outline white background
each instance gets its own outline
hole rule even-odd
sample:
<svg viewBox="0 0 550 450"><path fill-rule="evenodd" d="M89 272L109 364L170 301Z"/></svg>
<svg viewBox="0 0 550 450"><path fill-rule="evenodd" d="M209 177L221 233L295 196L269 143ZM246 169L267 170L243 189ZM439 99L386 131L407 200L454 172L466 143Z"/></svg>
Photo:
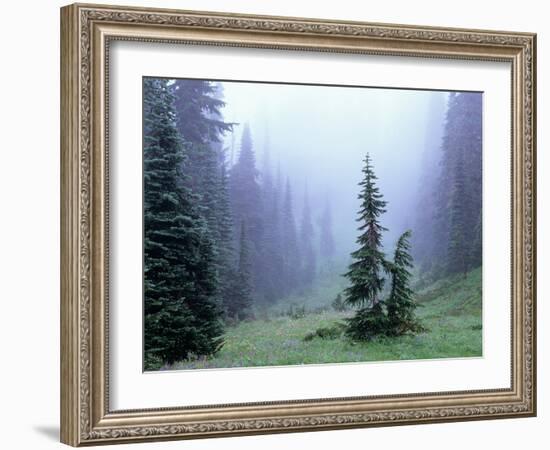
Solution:
<svg viewBox="0 0 550 450"><path fill-rule="evenodd" d="M110 390L111 408L117 410L195 405L425 392L506 388L510 386L510 255L510 229L505 224L510 224L510 95L510 65L505 63L437 60L392 57L275 51L206 46L189 46L116 42L111 47L110 152L111 190L110 239L112 254L110 262ZM483 324L483 358L477 358L359 364L312 365L301 367L175 371L168 373L142 373L142 191L142 138L139 132L142 123L140 94L143 75L240 79L339 84L468 90L483 92L484 123L483 138L484 211ZM408 377L401 376L406 369Z"/></svg>
<svg viewBox="0 0 550 450"><path fill-rule="evenodd" d="M6 158L0 166L2 205L0 243L2 286L2 309L0 313L2 433L3 448L58 449L59 387L59 121L59 7L63 3L55 1L29 1L18 7L13 3L3 6L2 46L3 60L0 87L2 151ZM550 68L547 61L548 32L543 33L549 18L543 6L545 2L464 1L459 4L430 1L356 2L352 0L334 2L282 1L263 2L242 0L135 1L133 5L246 12L252 13L479 28L538 31L539 73L538 101L539 105L539 198L543 199L550 186L543 178L548 169L547 139L543 125L550 121L548 88L544 81L550 76ZM483 444L504 449L527 448L546 448L542 439L547 435L550 421L547 411L549 402L546 345L549 327L539 326L539 417L535 418L298 434L150 444L140 444L145 448L231 449L328 448L344 445L350 449L370 447L440 449L482 448ZM545 300L548 284L544 281L547 264L543 255L549 250L545 230L550 226L548 208L539 200L538 228L539 280L539 322L544 325L549 309Z"/></svg>

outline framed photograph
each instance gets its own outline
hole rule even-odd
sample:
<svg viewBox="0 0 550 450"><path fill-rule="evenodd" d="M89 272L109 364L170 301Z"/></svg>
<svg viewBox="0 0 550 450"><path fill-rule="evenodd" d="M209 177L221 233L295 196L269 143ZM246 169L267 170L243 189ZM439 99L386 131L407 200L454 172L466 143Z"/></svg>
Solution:
<svg viewBox="0 0 550 450"><path fill-rule="evenodd" d="M61 9L61 441L74 446L98 444L534 416L536 412L536 278L535 145L536 36L531 33L459 29L74 4Z"/></svg>

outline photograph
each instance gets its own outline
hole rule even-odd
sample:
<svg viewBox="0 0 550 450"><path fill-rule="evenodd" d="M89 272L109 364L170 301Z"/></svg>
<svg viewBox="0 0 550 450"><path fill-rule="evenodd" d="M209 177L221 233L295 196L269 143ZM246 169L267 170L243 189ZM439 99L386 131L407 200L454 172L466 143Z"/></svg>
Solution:
<svg viewBox="0 0 550 450"><path fill-rule="evenodd" d="M142 76L143 313L143 371L241 368L483 357L482 287L483 213L482 202L483 92L439 90Z"/></svg>

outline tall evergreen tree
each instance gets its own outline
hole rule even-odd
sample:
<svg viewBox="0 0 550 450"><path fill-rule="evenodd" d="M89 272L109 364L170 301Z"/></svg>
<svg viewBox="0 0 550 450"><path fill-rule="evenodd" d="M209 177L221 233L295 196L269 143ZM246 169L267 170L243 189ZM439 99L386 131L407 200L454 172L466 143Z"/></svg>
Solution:
<svg viewBox="0 0 550 450"><path fill-rule="evenodd" d="M332 264L335 252L335 247L332 226L332 215L328 197L325 201L323 212L319 222L320 228L320 254L325 265L330 269Z"/></svg>
<svg viewBox="0 0 550 450"><path fill-rule="evenodd" d="M267 303L272 303L279 299L283 296L284 287L283 280L283 260L281 230L281 180L280 167L278 170L275 183L273 179L270 162L268 142L266 141L264 152L262 176L262 189L264 209L264 223L263 254L262 259L267 263L263 266L264 275L262 283L262 290L263 297Z"/></svg>
<svg viewBox="0 0 550 450"><path fill-rule="evenodd" d="M376 178L369 154L367 154L362 171L364 175L363 180L358 184L363 188L358 197L362 202L357 221L361 224L358 229L361 233L357 240L359 249L350 254L355 261L349 266L349 271L344 275L349 279L351 284L346 290L346 301L353 306L375 306L379 301L379 296L384 284L384 279L381 273L385 263L384 255L381 250L382 242L382 232L386 230L380 223L379 218L385 211L386 201L382 200L383 196L376 185Z"/></svg>
<svg viewBox="0 0 550 450"><path fill-rule="evenodd" d="M476 224L481 213L482 193L482 112L481 94L476 93L451 93L449 97L443 141L439 177L434 189L433 231L431 237L433 244L427 256L439 269L440 274L463 273L482 261L470 259L476 252L472 248L475 242L481 243L476 238Z"/></svg>
<svg viewBox="0 0 550 450"><path fill-rule="evenodd" d="M195 194L195 203L206 220L208 233L213 243L213 250L215 254L215 267L219 277L218 291L225 306L228 286L234 263L232 250L232 221L229 200L228 182L226 172L225 152L222 142L222 136L227 132L232 130L233 124L224 122L221 112L223 105L223 88L221 84L200 80L179 79L169 83L175 98L176 124L179 134L185 143L187 159L181 168L181 183ZM231 239L228 241L228 232Z"/></svg>
<svg viewBox="0 0 550 450"><path fill-rule="evenodd" d="M347 334L353 339L360 340L367 340L376 335L384 332L387 326L385 314L379 296L384 284L382 272L387 266L382 249L382 232L386 230L380 223L379 218L385 211L386 203L376 184L376 176L368 152L364 160L363 179L359 184L362 189L358 197L362 201L357 221L361 224L358 229L361 233L357 240L360 248L350 254L355 261L350 264L349 269L345 276L349 279L350 285L344 292L347 304L358 308L355 317L348 320Z"/></svg>
<svg viewBox="0 0 550 450"><path fill-rule="evenodd" d="M264 136L260 177L261 204L257 206L259 211L262 215L262 230L261 241L259 247L260 254L257 259L261 261L261 269L255 279L255 287L257 294L257 299L269 303L271 303L275 298L276 271L277 265L274 259L274 244L273 240L278 230L277 217L273 217L276 212L273 208L279 206L273 204L275 197L275 187L273 183L273 177L270 158L269 137L266 129Z"/></svg>
<svg viewBox="0 0 550 450"><path fill-rule="evenodd" d="M411 231L409 230L400 236L397 242L393 262L390 269L391 277L391 289L389 297L386 302L388 319L388 328L386 334L395 336L404 334L410 332L414 333L423 330L415 315L415 310L417 305L414 299L414 293L410 287L411 274L410 270L413 266L413 261L410 251L410 243Z"/></svg>
<svg viewBox="0 0 550 450"><path fill-rule="evenodd" d="M211 241L206 231L206 223L194 206L193 193L179 182L180 168L185 159L184 147L175 127L174 98L166 80L145 78L144 83L144 282L144 337L145 369L155 368L152 362L160 360L169 363L186 358L191 354L210 354L216 352L222 344L221 335L223 331L220 319L221 313L217 297L217 274L214 268L214 253Z"/></svg>
<svg viewBox="0 0 550 450"><path fill-rule="evenodd" d="M261 185L261 189L263 196L263 201L266 206L271 202L273 195L274 188L272 171L270 153L269 142L269 138L267 132L264 139L263 156L261 175L262 182Z"/></svg>
<svg viewBox="0 0 550 450"><path fill-rule="evenodd" d="M178 79L171 85L175 98L174 104L177 115L176 125L178 130L185 141L200 144L198 143L206 144L212 142L220 142L220 136L227 131L231 131L233 125L222 121L220 110L225 105L224 101L220 98L219 88L216 84L208 81L188 79Z"/></svg>
<svg viewBox="0 0 550 450"><path fill-rule="evenodd" d="M229 303L228 301L227 315L234 320L243 320L252 317L252 297L251 274L249 246L244 221L241 226L239 248L239 258L237 270L230 286Z"/></svg>
<svg viewBox="0 0 550 450"><path fill-rule="evenodd" d="M315 252L313 246L314 230L311 218L311 214L307 187L306 185L304 196L300 232L300 241L302 260L302 277L301 282L306 288L311 286L316 275L317 270Z"/></svg>
<svg viewBox="0 0 550 450"><path fill-rule="evenodd" d="M208 230L212 240L216 244L220 242L221 225L219 212L221 204L224 201L221 174L221 169L218 159L218 155L206 144L199 144L200 149L197 160L195 161L197 168L200 168L200 174L197 178L197 183L194 190L197 200L197 204L207 222Z"/></svg>
<svg viewBox="0 0 550 450"><path fill-rule="evenodd" d="M461 273L465 276L469 268L469 260L471 245L471 241L466 239L470 233L468 229L467 210L468 203L467 198L466 176L464 166L463 155L459 154L456 160L456 164L452 189L450 194L449 219L450 232L446 261L447 273Z"/></svg>
<svg viewBox="0 0 550 450"><path fill-rule="evenodd" d="M220 277L220 292L225 311L227 312L228 305L230 302L230 289L231 283L235 276L235 272L233 268L234 262L233 229L233 225L229 197L228 177L225 162L222 162L221 169L219 189L220 189L219 202L217 213L217 221L219 233L218 250L218 260Z"/></svg>
<svg viewBox="0 0 550 450"><path fill-rule="evenodd" d="M263 210L261 188L258 180L259 173L256 167L256 162L250 128L247 123L243 129L240 152L237 162L232 168L230 176L230 198L234 224L246 223L247 236L250 247L250 259L252 267L252 283L254 291L261 283L261 275L264 263L262 259L262 242L264 230ZM239 243L238 230L235 230L234 238L238 247Z"/></svg>
<svg viewBox="0 0 550 450"><path fill-rule="evenodd" d="M187 184L196 194L203 195L202 190L211 178L213 174L209 172L205 166L212 160L221 160L221 138L227 132L232 130L233 124L224 122L220 111L225 104L221 97L221 93L217 84L205 80L176 79L170 86L175 98L174 104L176 113L176 125L181 137L186 144L187 152L186 164L181 168Z"/></svg>
<svg viewBox="0 0 550 450"><path fill-rule="evenodd" d="M299 279L298 277L301 259L298 246L296 224L294 214L290 181L287 177L282 213L282 235L283 267L284 293L287 294L297 287Z"/></svg>
<svg viewBox="0 0 550 450"><path fill-rule="evenodd" d="M420 180L418 187L418 201L416 205L416 215L414 223L414 232L411 237L414 251L414 257L423 272L429 272L433 270L434 254L440 244L434 237L435 229L435 223L434 219L438 202L434 200L435 196L440 194L438 183L442 181L438 176L441 164L443 135L445 128L445 117L447 106L446 100L448 94L434 91L430 95L428 111L428 120L426 125L422 158Z"/></svg>

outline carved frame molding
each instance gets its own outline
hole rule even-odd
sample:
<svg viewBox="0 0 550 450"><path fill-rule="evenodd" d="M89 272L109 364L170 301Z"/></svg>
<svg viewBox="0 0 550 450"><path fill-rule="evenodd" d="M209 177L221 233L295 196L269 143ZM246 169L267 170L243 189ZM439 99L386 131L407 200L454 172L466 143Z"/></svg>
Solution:
<svg viewBox="0 0 550 450"><path fill-rule="evenodd" d="M326 429L527 416L536 415L536 291L536 210L535 133L536 38L534 34L303 19L76 4L61 9L61 201L61 374L61 441L74 446L134 441L318 430ZM512 261L512 386L508 389L480 391L412 394L381 397L355 397L347 399L326 399L131 411L110 411L108 393L108 119L107 101L109 43L115 39L299 50L413 56L418 57L510 61L512 68Z"/></svg>

